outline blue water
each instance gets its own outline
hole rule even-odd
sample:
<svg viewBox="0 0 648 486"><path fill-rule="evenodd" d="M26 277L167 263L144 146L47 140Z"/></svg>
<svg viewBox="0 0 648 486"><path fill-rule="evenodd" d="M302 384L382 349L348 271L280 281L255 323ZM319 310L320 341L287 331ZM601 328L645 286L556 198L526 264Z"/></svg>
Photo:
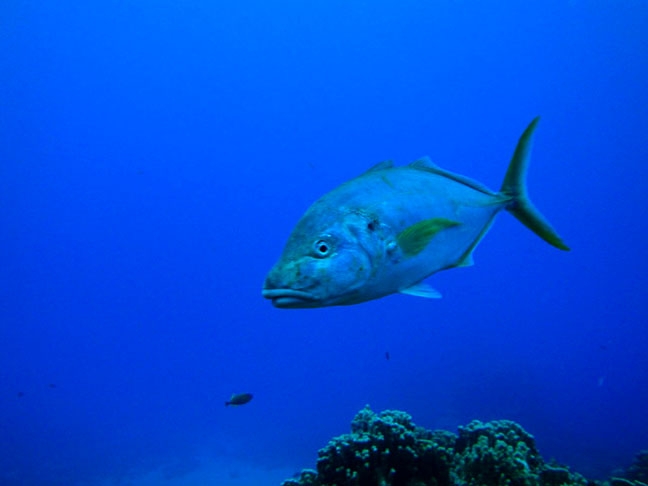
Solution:
<svg viewBox="0 0 648 486"><path fill-rule="evenodd" d="M536 437L541 452L590 477L604 477L648 445L647 187L648 179L648 2L643 0L453 1L159 1L40 2L5 0L0 17L0 484L9 485L127 484L150 471L163 469L170 479L180 479L209 461L240 461L253 467L298 469L314 466L318 449L334 436L346 432L355 413L365 405L406 410L420 426L452 429L473 419L515 419ZM574 250L566 254L549 246L504 213L475 253L476 266L437 274L431 281L442 301L397 295L356 306L310 310L276 310L260 294L264 276L276 260L291 229L311 201L385 158L404 164L426 154L443 167L498 188L519 135L535 115L541 115L529 177L530 196ZM238 409L222 405L235 392L253 392L254 401Z"/></svg>

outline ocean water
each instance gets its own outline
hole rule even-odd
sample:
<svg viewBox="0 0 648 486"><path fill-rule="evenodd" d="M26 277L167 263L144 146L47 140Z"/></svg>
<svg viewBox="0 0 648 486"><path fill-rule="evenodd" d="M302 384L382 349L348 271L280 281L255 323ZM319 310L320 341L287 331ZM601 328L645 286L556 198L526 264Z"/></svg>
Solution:
<svg viewBox="0 0 648 486"><path fill-rule="evenodd" d="M145 1L44 2L4 0L0 16L0 485L275 485L298 469L315 466L318 448L345 431L361 407L406 410L420 426L453 430L473 419L512 419L533 434L545 459L554 458L591 478L603 478L648 445L647 180L648 176L648 3L644 0L442 1ZM541 115L529 176L530 196L573 249L563 253L544 243L508 214L501 214L475 253L475 266L436 274L430 283L445 296L439 301L396 295L355 306L304 310L279 310L261 297L261 286L297 219L316 198L385 158L402 165L426 154L443 167L498 188L519 135L535 115ZM224 401L238 391L255 394L245 407L224 407Z"/></svg>

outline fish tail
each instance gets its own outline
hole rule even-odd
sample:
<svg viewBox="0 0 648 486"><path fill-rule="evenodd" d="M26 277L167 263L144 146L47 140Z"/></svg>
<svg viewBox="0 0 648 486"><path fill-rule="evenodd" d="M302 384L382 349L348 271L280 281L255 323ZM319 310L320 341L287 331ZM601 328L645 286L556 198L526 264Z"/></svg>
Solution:
<svg viewBox="0 0 648 486"><path fill-rule="evenodd" d="M527 195L526 182L526 176L531 152L534 133L540 118L535 117L520 137L500 190L501 194L510 199L510 203L506 207L517 219L548 243L562 250L570 249L546 219L535 207Z"/></svg>

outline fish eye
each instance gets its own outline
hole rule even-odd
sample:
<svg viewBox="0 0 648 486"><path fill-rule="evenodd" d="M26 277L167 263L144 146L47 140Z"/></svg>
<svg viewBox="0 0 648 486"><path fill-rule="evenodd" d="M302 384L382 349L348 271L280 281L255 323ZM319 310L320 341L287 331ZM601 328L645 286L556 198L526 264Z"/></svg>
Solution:
<svg viewBox="0 0 648 486"><path fill-rule="evenodd" d="M320 239L316 241L314 246L315 254L318 257L325 257L329 255L331 250L331 246L327 241L323 239Z"/></svg>

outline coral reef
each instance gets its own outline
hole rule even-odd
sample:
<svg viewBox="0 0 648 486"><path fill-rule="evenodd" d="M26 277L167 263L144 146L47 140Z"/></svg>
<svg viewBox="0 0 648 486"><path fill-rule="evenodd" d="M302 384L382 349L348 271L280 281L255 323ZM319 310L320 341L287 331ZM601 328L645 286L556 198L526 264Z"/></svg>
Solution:
<svg viewBox="0 0 648 486"><path fill-rule="evenodd" d="M416 427L407 413L396 411L386 411L376 415L367 407L356 416L351 425L351 433L334 439L320 451L317 465L318 477L322 485L336 484L373 485L394 485L425 484L443 486L451 484L447 465L451 452L445 448L443 440L435 441L433 435L421 428Z"/></svg>
<svg viewBox="0 0 648 486"><path fill-rule="evenodd" d="M467 426L459 428L459 436L455 443L455 466L453 470L457 484L464 484L470 486L474 486L486 484L520 486L530 486L540 484L540 474L543 468L543 461L535 445L533 437L512 421L501 420L484 424L478 421L473 421Z"/></svg>
<svg viewBox="0 0 648 486"><path fill-rule="evenodd" d="M445 431L430 431L415 425L408 414L400 411L386 411L376 414L367 406L357 414L351 425L351 433L334 438L318 453L317 470L304 470L298 478L285 480L282 486L586 486L595 484L559 465L545 463L536 448L534 438L515 422L503 420L485 423L474 421L464 427L460 427L458 435Z"/></svg>
<svg viewBox="0 0 648 486"><path fill-rule="evenodd" d="M610 486L648 486L648 450L643 450L636 454L633 464L623 471L618 472L620 477L613 477L610 481Z"/></svg>

